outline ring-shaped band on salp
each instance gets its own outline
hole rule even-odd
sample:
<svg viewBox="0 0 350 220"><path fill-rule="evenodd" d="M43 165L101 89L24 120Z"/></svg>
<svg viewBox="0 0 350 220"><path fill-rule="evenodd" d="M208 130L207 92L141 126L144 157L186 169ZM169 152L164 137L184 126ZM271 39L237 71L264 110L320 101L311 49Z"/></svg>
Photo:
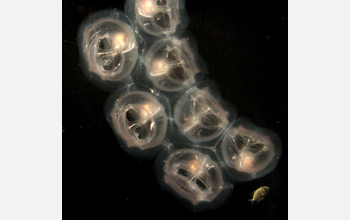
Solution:
<svg viewBox="0 0 350 220"><path fill-rule="evenodd" d="M279 137L273 132L267 129L259 128L245 119L237 119L233 125L226 131L221 141L216 147L219 159L220 157L228 174L232 180L241 181L247 181L261 177L271 172L276 166L280 158L281 152L281 143Z"/></svg>
<svg viewBox="0 0 350 220"><path fill-rule="evenodd" d="M132 80L131 75L134 68L138 60L139 52L139 45L141 41L135 33L124 13L112 8L111 10L107 10L99 11L91 15L81 24L78 34L78 40L80 48L80 54L83 66L84 73L89 80L97 87L105 91L112 91L117 88L120 83L126 83Z"/></svg>
<svg viewBox="0 0 350 220"><path fill-rule="evenodd" d="M166 139L167 132L169 131L168 126L168 107L165 99L157 95L146 89L141 89L133 84L131 84L123 89L117 90L110 95L106 102L105 111L106 118L113 131L117 137L122 148L128 153L136 157L143 159L147 159L153 157L161 148Z"/></svg>
<svg viewBox="0 0 350 220"><path fill-rule="evenodd" d="M139 32L146 41L160 37L172 35L180 35L186 28L188 26L189 20L184 7L184 0L128 0L125 5L125 12L128 17L133 24L137 27L137 32Z"/></svg>

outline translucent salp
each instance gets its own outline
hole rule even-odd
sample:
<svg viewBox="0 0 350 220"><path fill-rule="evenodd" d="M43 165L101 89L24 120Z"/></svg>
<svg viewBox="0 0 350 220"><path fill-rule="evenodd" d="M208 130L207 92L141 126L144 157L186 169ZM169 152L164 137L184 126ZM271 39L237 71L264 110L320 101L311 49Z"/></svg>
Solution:
<svg viewBox="0 0 350 220"><path fill-rule="evenodd" d="M185 29L188 23L184 10L184 1L174 0L128 0L125 5L125 10L127 15L131 21L145 33L148 35L157 37L167 35L165 36L173 35L181 29ZM181 26L182 28L177 27Z"/></svg>
<svg viewBox="0 0 350 220"><path fill-rule="evenodd" d="M276 165L279 159L281 151L280 146L280 142L278 136L272 132L265 129L258 128L252 124L242 123L236 123L236 125L228 129L221 142L219 151L222 156L225 167L232 179L242 181L258 178L270 172Z"/></svg>
<svg viewBox="0 0 350 220"><path fill-rule="evenodd" d="M191 149L181 149L171 153L165 161L164 170L164 182L170 186L178 195L190 201L194 206L201 202L212 202L220 193L224 187L224 182L221 169L216 162L211 159L208 155L204 154L199 151Z"/></svg>
<svg viewBox="0 0 350 220"><path fill-rule="evenodd" d="M128 22L123 12L112 9L114 10L106 10L97 12L86 19L81 26L79 32L79 40L83 62L84 72L88 79L92 81L97 86L106 91L111 91L116 88L115 84L118 82L125 81L130 77L133 70L138 59L138 43L133 29Z"/></svg>
<svg viewBox="0 0 350 220"><path fill-rule="evenodd" d="M154 43L147 53L145 57L145 61L146 72L147 76L155 86L159 89L163 91L172 92L176 92L188 88L196 82L196 75L199 71L194 54L184 38L180 39L173 37L162 39Z"/></svg>
<svg viewBox="0 0 350 220"><path fill-rule="evenodd" d="M212 140L217 137L222 133L229 123L228 118L228 113L222 106L218 101L218 100L211 95L208 88L201 89L194 87L190 89L179 98L174 107L174 120L179 130L183 135L189 139L194 142L204 142Z"/></svg>
<svg viewBox="0 0 350 220"><path fill-rule="evenodd" d="M112 127L125 143L127 148L135 147L141 150L145 150L156 147L162 144L166 135L168 118L163 106L153 94L142 91L132 91L124 94L117 99L115 99L111 109L107 109L107 117L110 119Z"/></svg>

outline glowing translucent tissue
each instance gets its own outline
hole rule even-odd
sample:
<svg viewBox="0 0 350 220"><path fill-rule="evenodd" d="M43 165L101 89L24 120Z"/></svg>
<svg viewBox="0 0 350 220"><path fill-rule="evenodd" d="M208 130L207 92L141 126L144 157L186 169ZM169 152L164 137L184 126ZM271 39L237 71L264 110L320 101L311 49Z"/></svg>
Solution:
<svg viewBox="0 0 350 220"><path fill-rule="evenodd" d="M150 149L159 145L163 142L167 128L167 116L162 105L158 101L152 94L140 91L126 93L115 101L114 106L110 112L111 120L112 118L113 127L117 133L125 142L127 148L136 147L142 150Z"/></svg>
<svg viewBox="0 0 350 220"><path fill-rule="evenodd" d="M243 125L238 125L229 129L224 137L220 146L223 159L229 174L236 180L243 180L241 181L257 178L269 172L274 168L276 160L278 160L280 155L280 146L278 137L271 132L271 131L261 130L255 127L247 127Z"/></svg>
<svg viewBox="0 0 350 220"><path fill-rule="evenodd" d="M107 83L113 85L113 83L125 80L129 77L138 59L138 43L133 29L129 24L123 13L116 10L108 10L99 12L89 17L81 27L80 33L81 51L85 67L85 73L89 79L103 90ZM113 89L106 88L106 90L111 90L115 89L115 86L111 86L107 85Z"/></svg>
<svg viewBox="0 0 350 220"><path fill-rule="evenodd" d="M167 35L174 34L176 31L177 25L180 24L179 1L177 0L129 0L126 4L126 12L128 16L132 18L137 26L141 28L141 30L150 35L155 36Z"/></svg>
<svg viewBox="0 0 350 220"><path fill-rule="evenodd" d="M209 156L196 150L188 149L181 149L183 150L178 150L169 155L169 156L166 160L164 168L165 175L164 176L164 182L170 186L177 194L191 201L194 206L201 202L212 202L220 193L224 187L224 182L221 170L217 163L212 160Z"/></svg>
<svg viewBox="0 0 350 220"><path fill-rule="evenodd" d="M220 135L227 126L229 122L227 118L228 114L223 108L217 100L209 93L208 89L199 89L195 87L186 92L176 103L174 107L174 120L179 129L182 134L192 141L197 142L204 142L212 140Z"/></svg>
<svg viewBox="0 0 350 220"><path fill-rule="evenodd" d="M148 77L157 88L164 91L173 92L179 91L188 88L196 82L195 76L199 71L193 53L187 44L185 39L179 39L172 37L173 38L168 38L157 41L148 51L145 58L146 73Z"/></svg>

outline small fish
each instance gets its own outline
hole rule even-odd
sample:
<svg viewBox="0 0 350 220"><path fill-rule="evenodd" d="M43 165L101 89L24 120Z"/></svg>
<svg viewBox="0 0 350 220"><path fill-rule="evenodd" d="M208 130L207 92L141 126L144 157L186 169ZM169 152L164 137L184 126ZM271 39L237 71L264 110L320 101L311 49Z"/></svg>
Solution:
<svg viewBox="0 0 350 220"><path fill-rule="evenodd" d="M260 187L254 191L252 199L248 200L248 201L252 203L256 202L259 202L263 200L269 191L269 187L267 186L262 186Z"/></svg>

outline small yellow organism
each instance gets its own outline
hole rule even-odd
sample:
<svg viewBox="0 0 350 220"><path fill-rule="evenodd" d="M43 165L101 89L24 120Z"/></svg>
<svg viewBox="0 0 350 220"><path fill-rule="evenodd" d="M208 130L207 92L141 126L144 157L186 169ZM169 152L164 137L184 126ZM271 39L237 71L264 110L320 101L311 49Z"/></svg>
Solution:
<svg viewBox="0 0 350 220"><path fill-rule="evenodd" d="M267 194L269 191L269 187L267 186L262 186L260 187L254 191L252 199L248 200L249 201L252 203L257 202L259 202L264 199Z"/></svg>

